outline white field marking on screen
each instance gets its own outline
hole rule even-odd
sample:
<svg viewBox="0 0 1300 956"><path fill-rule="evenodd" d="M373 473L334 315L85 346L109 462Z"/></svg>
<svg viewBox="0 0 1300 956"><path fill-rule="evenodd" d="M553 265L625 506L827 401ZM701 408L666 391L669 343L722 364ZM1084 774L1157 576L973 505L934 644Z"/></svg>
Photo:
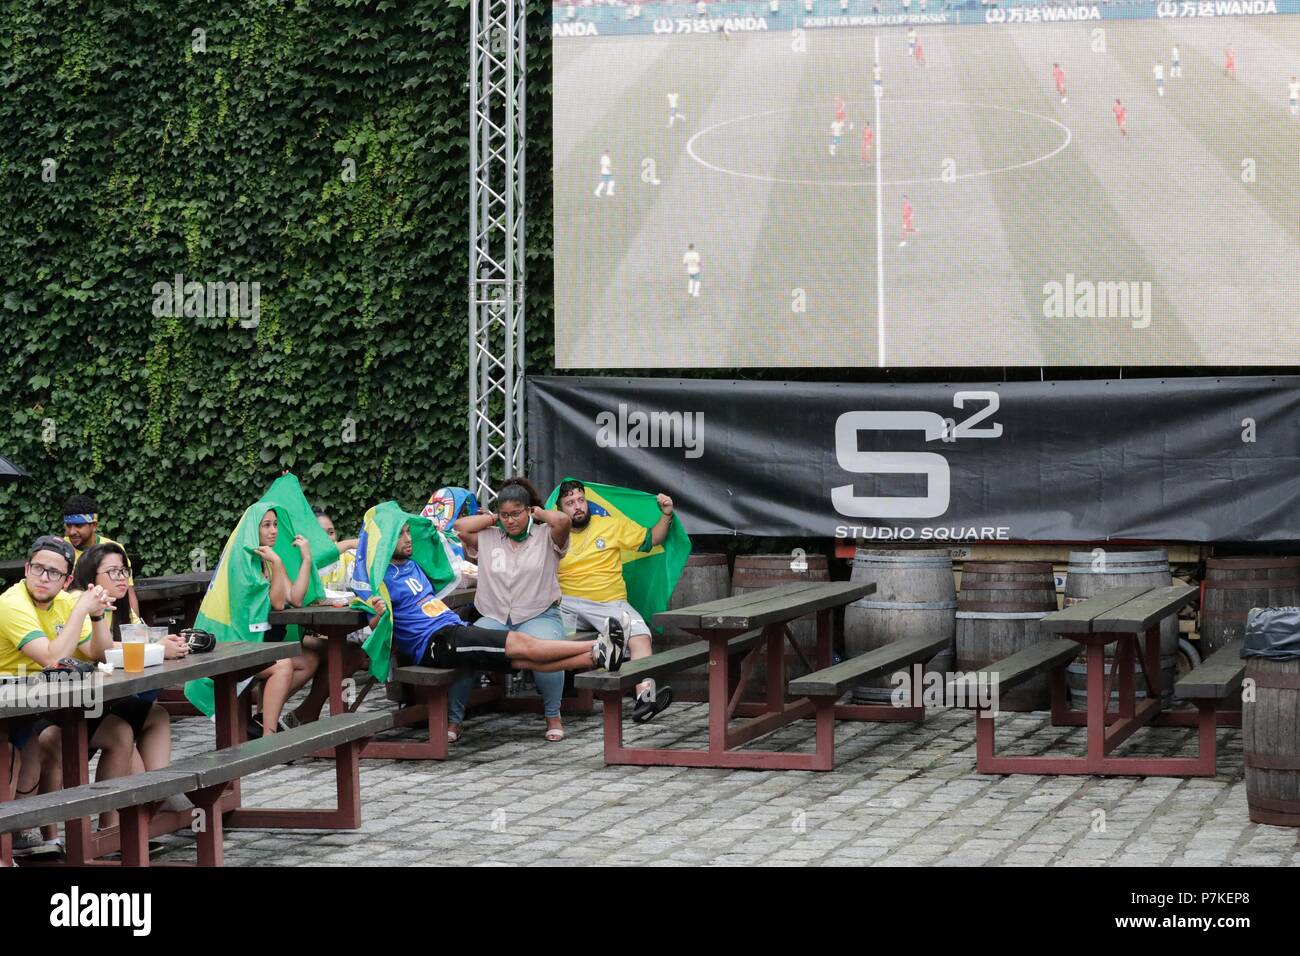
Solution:
<svg viewBox="0 0 1300 956"><path fill-rule="evenodd" d="M913 98L896 98L895 103L921 103L934 105L996 110L1021 114L1039 119L1058 127L1065 135L1061 143L1050 152L1026 161L993 169L961 174L945 179L942 175L928 178L884 181L883 185L897 186L939 182L954 182L999 174L1033 166L1051 159L1066 149L1072 142L1072 130L1052 117L1019 108L988 104ZM802 110L812 112L821 107L793 107L748 114L718 123L696 132L687 143L687 153L697 163L713 171L726 175L767 183L835 188L874 186L876 180L808 180L773 177L727 169L712 164L695 153L695 143L697 139L720 128L760 117ZM846 105L857 105L864 101L846 101Z"/></svg>
<svg viewBox="0 0 1300 956"><path fill-rule="evenodd" d="M875 90L873 80L873 99L875 103L875 139L877 230L877 277L878 307L877 311L878 347L878 367L885 368L885 321L884 298L884 274L883 189L883 158L881 134L881 120L883 93L883 86L880 92ZM877 33L874 38L875 64L878 68L880 61L880 37ZM883 84L883 70L880 78Z"/></svg>

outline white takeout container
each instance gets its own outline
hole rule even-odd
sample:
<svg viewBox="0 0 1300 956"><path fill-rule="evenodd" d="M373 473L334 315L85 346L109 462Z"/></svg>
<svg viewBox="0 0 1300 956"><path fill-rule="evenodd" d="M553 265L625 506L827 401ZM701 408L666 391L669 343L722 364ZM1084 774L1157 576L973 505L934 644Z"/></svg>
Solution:
<svg viewBox="0 0 1300 956"><path fill-rule="evenodd" d="M160 665L164 662L164 646L160 643L155 644L149 644L145 646L144 666L149 667ZM121 648L111 648L105 653L106 662L118 669L124 669L123 652Z"/></svg>

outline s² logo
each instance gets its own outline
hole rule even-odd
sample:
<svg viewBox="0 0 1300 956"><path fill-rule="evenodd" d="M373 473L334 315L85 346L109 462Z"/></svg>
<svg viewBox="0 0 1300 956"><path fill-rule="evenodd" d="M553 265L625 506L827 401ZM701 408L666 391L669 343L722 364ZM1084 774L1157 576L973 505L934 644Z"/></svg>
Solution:
<svg viewBox="0 0 1300 956"><path fill-rule="evenodd" d="M861 475L923 475L926 480L926 494L919 496L869 496L856 494L852 483L831 488L832 502L837 512L848 517L879 518L932 518L944 515L950 504L950 467L946 458L937 452L888 452L859 450L860 432L921 432L925 442L954 442L958 439L988 439L1002 437L1002 426L993 422L982 428L976 426L995 415L1001 405L998 393L991 391L960 391L953 396L954 407L963 410L968 401L984 402L987 406L961 422L926 411L857 411L844 413L836 420L835 439L837 462L843 470Z"/></svg>

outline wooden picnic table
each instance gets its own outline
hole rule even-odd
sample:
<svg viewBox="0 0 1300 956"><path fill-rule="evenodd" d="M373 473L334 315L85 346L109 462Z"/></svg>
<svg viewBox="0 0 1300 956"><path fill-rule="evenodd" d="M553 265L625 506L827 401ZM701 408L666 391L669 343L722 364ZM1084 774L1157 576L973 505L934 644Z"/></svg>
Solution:
<svg viewBox="0 0 1300 956"><path fill-rule="evenodd" d="M628 748L623 743L621 696L634 681L688 667L705 660L704 647L680 647L628 664L617 674L597 671L577 676L576 684L594 689L604 702L605 763L729 768L827 770L832 769L835 719L918 719L913 708L893 708L886 705L839 705L837 692L787 701L784 645L788 639L802 657L788 627L792 621L815 614L817 633L816 660L807 666L824 671L832 666L832 612L875 591L874 582L797 582L654 615L655 626L677 626L707 643L709 727L707 750L651 747ZM816 718L815 753L745 751L740 748L797 720ZM766 659L766 700L754 703L741 702L745 684L760 655ZM731 729L736 718L746 719L745 725ZM738 668L732 657L745 654Z"/></svg>
<svg viewBox="0 0 1300 956"><path fill-rule="evenodd" d="M138 579L134 586L142 616L149 622L155 617L151 607L170 602L179 602L184 606L182 627L192 627L214 572L205 571Z"/></svg>
<svg viewBox="0 0 1300 956"><path fill-rule="evenodd" d="M1160 622L1197 598L1198 589L1187 584L1162 587L1114 588L1047 616L1039 622L1040 630L1083 646L1087 663L1087 711L1071 711L1066 706L1064 669L1079 652L1049 640L984 669L995 676L1003 666L1019 678L1035 671L1049 671L1052 679L1052 724L1059 726L1087 726L1087 752L1085 756L996 756L993 713L980 713L976 721L977 769L983 773L1203 776L1215 775L1215 731L1218 726L1241 727L1241 711L1216 710L1217 699L1199 695L1191 684L1185 685L1196 710L1163 710L1161 694ZM1197 726L1200 752L1196 758L1132 756L1111 756L1112 750L1144 726ZM1139 703L1137 696L1136 662L1140 656L1147 698ZM1116 643L1111 675L1105 673L1105 646ZM1112 690L1118 690L1116 706L1111 708Z"/></svg>
<svg viewBox="0 0 1300 956"><path fill-rule="evenodd" d="M237 683L279 659L296 655L300 650L296 644L266 644L234 642L220 644L211 652L169 661L134 675L117 668L111 676L95 675L95 700L101 704L203 678L212 678L216 688L216 742L219 750L243 740L243 729L236 694ZM22 717L45 716L61 727L63 778L65 788L89 784L89 734L83 708L66 699L43 702L16 703L5 697L0 698L0 802L6 799L9 792L8 722ZM118 828L92 833L89 817L65 823L67 862L78 866L119 848ZM150 824L151 837L191 825L190 814L158 813ZM287 811L239 810L238 781L221 807L231 813L230 826L260 825L239 819L239 813L263 814Z"/></svg>

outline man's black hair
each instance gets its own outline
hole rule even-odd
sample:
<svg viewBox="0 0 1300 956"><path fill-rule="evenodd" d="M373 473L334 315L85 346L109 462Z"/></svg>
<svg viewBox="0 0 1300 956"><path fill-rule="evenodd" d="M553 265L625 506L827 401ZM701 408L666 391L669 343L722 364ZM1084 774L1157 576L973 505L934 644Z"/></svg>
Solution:
<svg viewBox="0 0 1300 956"><path fill-rule="evenodd" d="M568 479L560 484L558 491L558 500L562 500L568 494L574 491L581 491L585 493L585 485L582 481L575 479Z"/></svg>
<svg viewBox="0 0 1300 956"><path fill-rule="evenodd" d="M312 511L315 516L320 517L329 517L327 510L321 507L313 507Z"/></svg>
<svg viewBox="0 0 1300 956"><path fill-rule="evenodd" d="M64 503L62 515L75 514L98 514L100 508L94 498L83 494L71 495Z"/></svg>

